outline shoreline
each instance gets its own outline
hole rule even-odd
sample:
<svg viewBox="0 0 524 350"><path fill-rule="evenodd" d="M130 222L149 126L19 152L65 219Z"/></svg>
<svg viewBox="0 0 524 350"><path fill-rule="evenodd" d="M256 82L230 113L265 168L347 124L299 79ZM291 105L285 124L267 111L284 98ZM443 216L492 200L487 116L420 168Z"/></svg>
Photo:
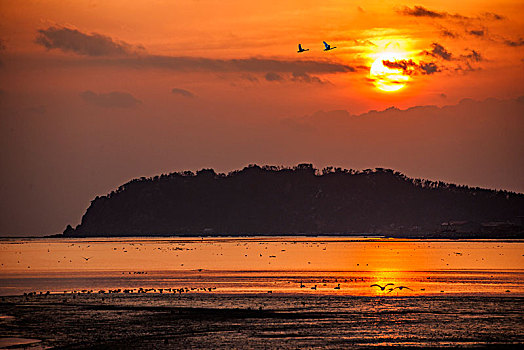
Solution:
<svg viewBox="0 0 524 350"><path fill-rule="evenodd" d="M446 240L459 241L464 240L471 241L478 240L483 241L488 240L517 241L524 240L524 233L505 235L496 235L498 236L479 234L462 234L458 236L445 235L441 234L421 235L396 235L374 234L364 234L298 234L294 235L284 234L260 234L230 235L226 234L222 235L178 235L174 234L166 235L132 235L106 236L100 235L96 236L92 235L80 236L69 236L61 234L38 236L0 236L0 240L5 239L107 239L111 238L118 239L156 239L170 238L189 239L248 239L259 238L263 239L276 238L334 238L332 239L340 238L341 240L354 238L371 239L394 239L405 240L434 241Z"/></svg>

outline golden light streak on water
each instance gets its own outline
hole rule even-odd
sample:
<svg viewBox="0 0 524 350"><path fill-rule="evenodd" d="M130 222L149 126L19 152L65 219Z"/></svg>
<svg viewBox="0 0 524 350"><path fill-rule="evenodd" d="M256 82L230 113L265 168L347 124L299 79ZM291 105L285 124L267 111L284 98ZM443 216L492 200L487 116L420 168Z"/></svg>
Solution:
<svg viewBox="0 0 524 350"><path fill-rule="evenodd" d="M221 293L297 293L383 296L410 295L432 295L442 293L476 294L475 293L524 295L524 241L432 241L366 238L256 237L252 238L179 238L59 239L5 239L0 241L0 293L4 295L42 289L57 291L77 289L96 289L153 287L174 288L211 286ZM384 285L394 283L383 291L371 284ZM405 286L411 289L387 290L399 286Z"/></svg>

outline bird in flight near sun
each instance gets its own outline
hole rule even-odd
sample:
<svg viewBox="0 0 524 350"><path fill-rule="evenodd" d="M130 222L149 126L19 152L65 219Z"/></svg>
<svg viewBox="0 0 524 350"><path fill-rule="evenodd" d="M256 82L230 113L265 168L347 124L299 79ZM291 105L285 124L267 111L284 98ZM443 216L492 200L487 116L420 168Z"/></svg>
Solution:
<svg viewBox="0 0 524 350"><path fill-rule="evenodd" d="M303 49L301 45L302 44L298 44L298 50L297 52L299 53L307 51L309 51L309 49Z"/></svg>
<svg viewBox="0 0 524 350"><path fill-rule="evenodd" d="M327 42L323 41L324 47L325 45L324 51L327 51L335 49L337 47L331 47Z"/></svg>

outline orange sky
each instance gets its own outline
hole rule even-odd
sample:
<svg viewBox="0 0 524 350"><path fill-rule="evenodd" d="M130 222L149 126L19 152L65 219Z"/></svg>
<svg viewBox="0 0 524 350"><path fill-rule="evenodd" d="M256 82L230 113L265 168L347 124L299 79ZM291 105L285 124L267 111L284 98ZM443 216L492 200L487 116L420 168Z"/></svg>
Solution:
<svg viewBox="0 0 524 350"><path fill-rule="evenodd" d="M18 82L21 90L33 89L40 90L52 78L58 89L81 88L103 90L125 90L141 99L146 94L167 85L179 84L212 96L234 84L240 90L252 89L254 77L265 83L257 86L250 99L257 99L261 89L273 99L270 90L281 96L284 90L291 95L297 88L297 82L290 83L289 72L277 72L283 79L272 83L265 80L265 72L242 71L235 67L227 74L210 69L195 80L190 68L183 71L163 69L158 73L158 65L152 64L140 70L117 69L123 65L97 62L114 55L92 56L66 49L62 42L50 49L36 43L37 31L52 27L75 29L87 36L97 32L115 43L125 42L133 52L141 56L203 57L212 60L262 58L297 61L312 60L328 61L355 68L355 72L331 74L324 72L308 73L332 84L327 88L318 84L301 84L301 94L316 95L315 106L324 106L327 100L332 108L350 108L354 112L364 112L369 109L384 108L393 104L399 107L430 103L446 104L456 102L463 98L514 97L522 94L524 31L524 4L520 1L493 2L489 1L431 1L420 3L389 1L367 1L365 5L350 5L345 1L326 1L321 3L301 0L276 3L235 1L52 1L2 2L1 37L5 47L3 54L5 63L12 63L13 68L7 78ZM434 61L441 72L433 74L413 76L408 87L394 94L381 93L367 80L371 64L381 52L396 47L406 52L408 59ZM448 61L422 53L431 50L433 42L443 46L453 57ZM35 70L41 73L42 63L49 67L40 82L24 80L19 71ZM322 39L337 46L336 51L322 52ZM297 56L295 47L299 42L312 50ZM62 68L64 59L69 59L68 72L74 71L75 80ZM473 50L480 54L479 62L466 58ZM428 12L425 16L414 14L417 5ZM447 96L446 100L435 100L442 92ZM314 106L307 105L304 113ZM112 82L101 81L102 76Z"/></svg>
<svg viewBox="0 0 524 350"><path fill-rule="evenodd" d="M523 142L522 101L524 90L524 3L520 1L367 1L361 4L344 1L291 1L269 2L227 1L0 1L0 86L2 186L0 190L0 234L55 233L68 223L76 223L94 195L103 194L131 178L164 172L209 167L226 172L250 163L291 164L310 162L317 166L334 165L348 168L389 167L413 176L524 192ZM370 75L370 67L377 58L380 64L390 64L406 85L394 93L376 88L377 76ZM372 117L366 112L394 106L402 110L427 105L446 107L429 120L423 108L401 114L389 109L382 117ZM390 51L402 54L398 60L382 63L380 56ZM338 48L324 53L323 39ZM298 42L311 51L297 54ZM354 119L367 119L365 126L355 124ZM460 103L465 97L475 100L473 104Z"/></svg>

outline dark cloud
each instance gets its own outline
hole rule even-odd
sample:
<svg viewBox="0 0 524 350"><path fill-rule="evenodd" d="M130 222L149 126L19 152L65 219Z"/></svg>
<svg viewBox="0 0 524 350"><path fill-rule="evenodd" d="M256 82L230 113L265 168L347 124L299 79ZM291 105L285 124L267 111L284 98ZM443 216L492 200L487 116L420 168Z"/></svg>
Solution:
<svg viewBox="0 0 524 350"><path fill-rule="evenodd" d="M407 16L422 17L439 18L443 18L448 16L448 14L444 12L439 12L430 10L425 8L421 6L414 6L413 8L409 8L407 6L399 10L397 10L397 13Z"/></svg>
<svg viewBox="0 0 524 350"><path fill-rule="evenodd" d="M520 38L516 40L509 40L507 39L503 41L504 44L511 47L517 47L524 46L524 39L522 38Z"/></svg>
<svg viewBox="0 0 524 350"><path fill-rule="evenodd" d="M415 71L416 67L418 67L418 66L414 61L410 59L411 60L398 60L394 61L384 60L382 61L383 65L389 68L402 70L404 75L412 75Z"/></svg>
<svg viewBox="0 0 524 350"><path fill-rule="evenodd" d="M431 62L427 63L421 62L419 66L421 72L425 75L430 75L440 71L435 63Z"/></svg>
<svg viewBox="0 0 524 350"><path fill-rule="evenodd" d="M468 33L475 36L482 37L485 35L485 31L483 30L469 30Z"/></svg>
<svg viewBox="0 0 524 350"><path fill-rule="evenodd" d="M452 14L447 12L442 12L425 8L422 6L415 6L412 8L406 6L402 8L397 10L396 12L402 15L408 16L419 17L423 17L445 19L466 20L466 21L487 19L488 20L504 20L506 17L490 12L483 12L480 16L474 17L470 17L455 13L456 14Z"/></svg>
<svg viewBox="0 0 524 350"><path fill-rule="evenodd" d="M145 69L153 69L168 70L180 72L201 72L224 73L242 73L242 79L251 80L247 78L250 74L264 74L268 72L283 73L292 74L292 72L314 74L330 74L356 72L356 68L345 64L324 60L296 60L253 58L231 59L217 59L200 57L178 56L140 55L134 56L122 57L107 57L91 58L88 60L66 60L58 58L51 58L47 60L52 64L59 65L60 67L71 66L109 67L120 68Z"/></svg>
<svg viewBox="0 0 524 350"><path fill-rule="evenodd" d="M274 72L268 72L267 74L266 72L265 78L267 81L272 82L279 81L283 81L284 79L282 76Z"/></svg>
<svg viewBox="0 0 524 350"><path fill-rule="evenodd" d="M291 80L296 82L313 83L323 84L327 82L321 80L320 78L313 76L310 75L306 73L293 72Z"/></svg>
<svg viewBox="0 0 524 350"><path fill-rule="evenodd" d="M455 71L462 72L471 72L481 70L481 68L472 66L470 62L468 60L464 60L461 64L459 64L455 67Z"/></svg>
<svg viewBox="0 0 524 350"><path fill-rule="evenodd" d="M472 63L476 63L484 61L484 58L481 53L473 49L467 50L466 54L457 55L453 56L451 52L447 51L443 46L437 43L433 43L431 46L431 50L426 50L422 52L425 54L436 58L440 58L446 61L458 62L455 67L449 66L445 67L444 62L440 62L440 68L434 62L426 63L420 63L419 68L422 74L432 74L441 71L441 68L445 70L451 70L467 72L482 69L477 66L472 66Z"/></svg>
<svg viewBox="0 0 524 350"><path fill-rule="evenodd" d="M273 72L269 72L264 76L266 81L273 82L290 81L294 82L305 83L311 83L324 84L329 82L324 81L317 77L304 72L292 72L291 76L286 75L284 76L280 74Z"/></svg>
<svg viewBox="0 0 524 350"><path fill-rule="evenodd" d="M426 54L434 57L441 58L447 61L453 60L452 59L452 54L448 51L441 45L437 43L433 43L431 51L425 51Z"/></svg>
<svg viewBox="0 0 524 350"><path fill-rule="evenodd" d="M287 73L333 73L354 72L355 68L344 64L327 61L303 60L282 60L257 58L235 59L215 59L199 57L151 56L146 56L112 59L103 59L98 62L102 64L111 64L136 68L152 68L167 69L179 71L208 71L224 73L231 72L241 72L262 73L266 72Z"/></svg>
<svg viewBox="0 0 524 350"><path fill-rule="evenodd" d="M87 103L101 107L108 108L133 108L138 106L141 102L130 94L125 92L118 92L118 91L106 93L96 93L88 90L80 93L81 98Z"/></svg>
<svg viewBox="0 0 524 350"><path fill-rule="evenodd" d="M122 41L114 41L111 37L96 33L86 34L74 29L63 27L48 27L50 28L38 30L38 34L35 42L49 49L59 49L66 52L73 52L81 55L94 56L119 56L132 54L136 53L139 48L126 43Z"/></svg>
<svg viewBox="0 0 524 350"><path fill-rule="evenodd" d="M154 68L181 71L208 71L220 73L229 72L239 72L262 73L266 72L285 73L331 73L354 72L355 68L344 64L323 60L283 60L256 58L234 59L217 59L198 57L186 57L150 55L141 47L129 44L98 33L87 34L74 29L62 27L51 27L38 31L36 42L49 49L59 49L63 51L75 53L86 56L99 57L99 60L91 60L86 64L95 65L112 65L139 69L144 68Z"/></svg>
<svg viewBox="0 0 524 350"><path fill-rule="evenodd" d="M472 49L470 53L466 55L462 55L461 57L467 60L470 60L475 62L479 62L483 61L483 59L482 55L478 52Z"/></svg>
<svg viewBox="0 0 524 350"><path fill-rule="evenodd" d="M457 38L458 36L458 34L449 30L444 28L445 29L442 29L440 33L441 33L442 36L452 38Z"/></svg>
<svg viewBox="0 0 524 350"><path fill-rule="evenodd" d="M360 71L369 71L370 67L365 65L359 65L355 67Z"/></svg>
<svg viewBox="0 0 524 350"><path fill-rule="evenodd" d="M485 12L484 14L483 12L483 16L488 19L495 20L502 20L507 19L504 16L489 12Z"/></svg>
<svg viewBox="0 0 524 350"><path fill-rule="evenodd" d="M392 61L384 60L383 63L384 66L394 69L401 69L404 75L417 75L415 74L430 75L440 71L439 70L436 64L432 62L421 62L418 64L411 59L409 60L400 60Z"/></svg>
<svg viewBox="0 0 524 350"><path fill-rule="evenodd" d="M170 91L174 94L184 97L188 98L192 98L196 97L193 93L187 90L179 88L174 88Z"/></svg>
<svg viewBox="0 0 524 350"><path fill-rule="evenodd" d="M507 19L503 16L492 12L485 12L473 17L470 17L455 13L455 14L427 9L421 6L415 6L412 8L406 6L400 9L397 9L397 13L405 16L422 17L437 19L441 19L449 25L453 26L453 30L441 26L438 22L434 23L440 30L440 35L447 38L457 39L461 36L455 32L461 28L467 34L478 38L487 39L504 44L508 46L519 46L524 45L523 41L502 40L491 38L485 25L487 21L499 21ZM443 46L435 46L433 50L425 53L450 61L452 59L448 51L442 51ZM480 28L482 29L471 29L469 28Z"/></svg>

